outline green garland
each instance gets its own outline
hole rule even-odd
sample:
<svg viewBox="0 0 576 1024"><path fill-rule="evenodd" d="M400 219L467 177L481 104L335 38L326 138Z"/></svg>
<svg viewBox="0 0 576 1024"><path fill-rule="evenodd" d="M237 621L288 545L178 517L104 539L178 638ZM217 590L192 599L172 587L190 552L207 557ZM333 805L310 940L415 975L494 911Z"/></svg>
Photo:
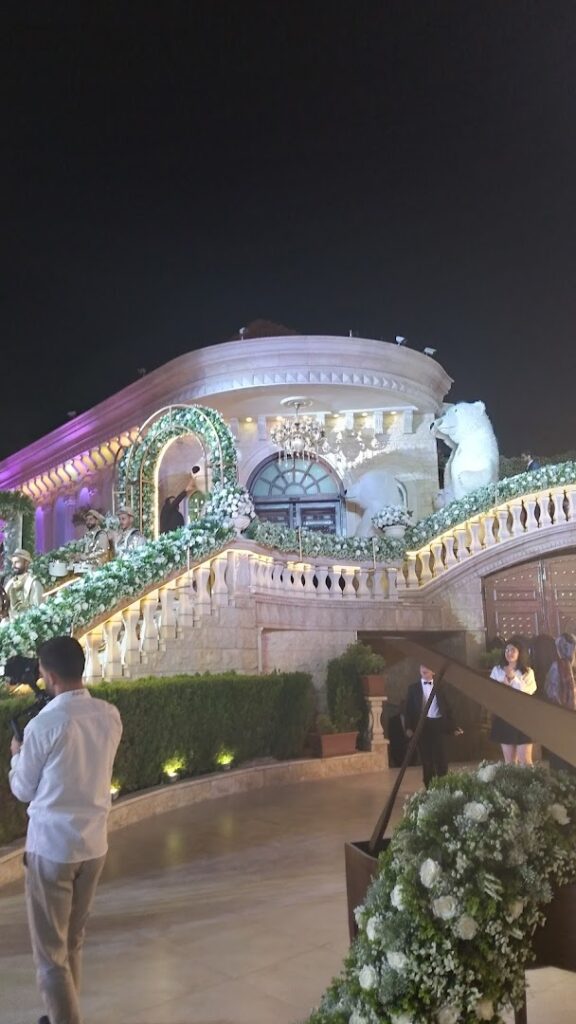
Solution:
<svg viewBox="0 0 576 1024"><path fill-rule="evenodd" d="M214 554L233 538L234 531L213 520L206 519L164 535L140 548L134 549L127 558L117 559L89 573L68 586L60 589L39 606L30 609L0 628L0 664L14 654L33 653L41 642L51 637L79 631L88 626L98 617L111 610L116 604L138 596L146 587L161 583L177 569L184 568L189 557L195 562Z"/></svg>
<svg viewBox="0 0 576 1024"><path fill-rule="evenodd" d="M576 483L576 462L570 461L555 465L546 465L537 470L525 472L499 481L471 492L462 499L452 501L444 508L421 520L407 529L405 546L407 550L415 550L436 537L473 516L485 513L509 500L551 488Z"/></svg>
<svg viewBox="0 0 576 1024"><path fill-rule="evenodd" d="M141 521L143 533L148 537L153 537L155 490L155 468L162 450L169 441L186 434L195 434L200 437L207 448L213 483L227 482L234 483L237 479L237 454L233 435L218 412L208 407L189 406L185 408L177 408L167 413L150 426L143 438L125 450L119 461L118 470L118 489L127 501L129 496L129 491L133 486L135 496L133 504L136 521ZM140 505L140 480L142 485L142 509ZM220 450L222 454L223 469L220 464ZM125 478L129 467L130 479Z"/></svg>
<svg viewBox="0 0 576 1024"><path fill-rule="evenodd" d="M35 506L31 499L19 491L0 491L0 518L8 522L18 513L22 513L22 546L33 555L35 548Z"/></svg>
<svg viewBox="0 0 576 1024"><path fill-rule="evenodd" d="M343 973L332 984L307 1024L475 1024L479 1021L501 1024L503 1012L521 1005L524 994L524 973L531 960L531 938L558 886L576 881L576 780L565 773L553 774L542 766L530 767L485 763L474 773L454 772L409 800L404 818L380 861L380 872L361 907L356 910L359 933L346 958Z"/></svg>

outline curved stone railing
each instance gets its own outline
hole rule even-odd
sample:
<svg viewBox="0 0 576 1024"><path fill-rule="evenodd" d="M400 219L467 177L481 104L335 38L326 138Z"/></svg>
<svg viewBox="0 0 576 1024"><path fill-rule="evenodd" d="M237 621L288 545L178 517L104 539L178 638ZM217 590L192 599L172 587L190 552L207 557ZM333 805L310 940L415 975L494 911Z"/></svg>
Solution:
<svg viewBox="0 0 576 1024"><path fill-rule="evenodd" d="M174 643L192 637L194 629L216 615L220 609L235 604L237 598L251 595L255 598L277 600L279 605L293 601L328 602L330 607L347 605L352 602L386 602L397 598L396 586L397 568L365 564L332 565L325 559L302 562L282 556L278 553L268 554L255 545L241 541L145 593L77 635L86 649L86 681L93 683L103 679L115 679L145 674L147 664Z"/></svg>
<svg viewBox="0 0 576 1024"><path fill-rule="evenodd" d="M450 572L463 563L501 544L534 534L540 531L573 523L576 509L576 484L570 484L545 489L508 500L484 513L475 515L441 534L418 549L407 551L402 571L398 573L397 590L422 588Z"/></svg>

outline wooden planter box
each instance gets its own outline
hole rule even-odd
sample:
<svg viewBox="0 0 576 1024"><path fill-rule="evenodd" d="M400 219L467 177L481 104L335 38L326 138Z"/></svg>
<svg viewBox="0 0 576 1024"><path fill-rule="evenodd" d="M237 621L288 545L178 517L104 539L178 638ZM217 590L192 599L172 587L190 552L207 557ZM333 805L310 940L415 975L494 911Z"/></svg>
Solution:
<svg viewBox="0 0 576 1024"><path fill-rule="evenodd" d="M355 753L358 735L357 730L356 732L342 733L313 734L311 737L313 748L316 756L323 757L343 756Z"/></svg>
<svg viewBox="0 0 576 1024"><path fill-rule="evenodd" d="M382 674L369 674L361 677L361 681L363 692L366 697L380 697L385 696L386 677Z"/></svg>

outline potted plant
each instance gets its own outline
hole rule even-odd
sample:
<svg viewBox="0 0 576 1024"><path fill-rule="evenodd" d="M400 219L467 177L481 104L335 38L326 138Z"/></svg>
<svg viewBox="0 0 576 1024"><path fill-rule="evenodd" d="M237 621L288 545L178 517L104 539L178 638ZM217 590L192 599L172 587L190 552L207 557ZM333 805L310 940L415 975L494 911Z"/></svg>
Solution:
<svg viewBox="0 0 576 1024"><path fill-rule="evenodd" d="M361 679L363 692L366 697L381 697L385 695L385 679L384 670L386 666L385 659L381 655L369 650L361 667L362 672Z"/></svg>
<svg viewBox="0 0 576 1024"><path fill-rule="evenodd" d="M355 753L358 734L358 729L354 727L354 721L340 719L338 724L327 714L318 714L316 720L315 731L312 735L313 742L317 755L321 757L342 756Z"/></svg>
<svg viewBox="0 0 576 1024"><path fill-rule="evenodd" d="M410 520L412 516L412 512L399 505L385 505L372 518L373 525L377 528L383 530L384 535L392 539L403 540L406 529L410 524Z"/></svg>

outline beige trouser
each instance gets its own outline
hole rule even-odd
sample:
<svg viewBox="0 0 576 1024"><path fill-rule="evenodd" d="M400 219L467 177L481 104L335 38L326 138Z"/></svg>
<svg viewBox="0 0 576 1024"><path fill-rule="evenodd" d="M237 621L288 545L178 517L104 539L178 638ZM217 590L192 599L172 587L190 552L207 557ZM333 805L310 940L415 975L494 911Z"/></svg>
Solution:
<svg viewBox="0 0 576 1024"><path fill-rule="evenodd" d="M105 857L74 863L59 863L33 853L27 853L25 859L26 867L26 901L29 926L38 984L51 1024L82 1024L78 1000L81 978L81 954L86 924L99 878L105 861Z"/></svg>

